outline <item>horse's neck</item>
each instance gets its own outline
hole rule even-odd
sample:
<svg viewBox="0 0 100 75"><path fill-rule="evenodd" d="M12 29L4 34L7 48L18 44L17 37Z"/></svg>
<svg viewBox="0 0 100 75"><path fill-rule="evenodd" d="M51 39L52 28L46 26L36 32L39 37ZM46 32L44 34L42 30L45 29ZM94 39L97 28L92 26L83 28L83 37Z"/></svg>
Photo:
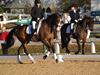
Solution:
<svg viewBox="0 0 100 75"><path fill-rule="evenodd" d="M79 26L81 26L83 28L87 28L87 22L84 18L81 22L80 20Z"/></svg>

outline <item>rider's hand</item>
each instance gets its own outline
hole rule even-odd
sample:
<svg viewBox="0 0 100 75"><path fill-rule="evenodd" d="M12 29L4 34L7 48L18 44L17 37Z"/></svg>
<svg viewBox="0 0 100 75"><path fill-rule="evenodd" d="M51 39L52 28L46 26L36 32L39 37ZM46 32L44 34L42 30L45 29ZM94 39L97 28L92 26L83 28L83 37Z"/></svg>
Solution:
<svg viewBox="0 0 100 75"><path fill-rule="evenodd" d="M40 20L40 18L37 18L37 20Z"/></svg>
<svg viewBox="0 0 100 75"><path fill-rule="evenodd" d="M75 20L76 24L78 21L79 20Z"/></svg>
<svg viewBox="0 0 100 75"><path fill-rule="evenodd" d="M79 21L83 20L81 19L83 18L79 18Z"/></svg>

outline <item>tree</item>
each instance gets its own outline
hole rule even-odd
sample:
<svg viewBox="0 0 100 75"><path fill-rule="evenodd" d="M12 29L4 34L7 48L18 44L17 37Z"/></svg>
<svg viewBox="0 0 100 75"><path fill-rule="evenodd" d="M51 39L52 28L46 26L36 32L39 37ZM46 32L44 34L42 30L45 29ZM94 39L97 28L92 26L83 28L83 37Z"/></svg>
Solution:
<svg viewBox="0 0 100 75"><path fill-rule="evenodd" d="M31 4L27 1L26 0L25 9L24 10L25 14L30 14L31 12Z"/></svg>
<svg viewBox="0 0 100 75"><path fill-rule="evenodd" d="M4 12L1 6L0 8L0 13L3 13Z"/></svg>
<svg viewBox="0 0 100 75"><path fill-rule="evenodd" d="M5 11L5 7L6 6L2 5L0 7L0 13L3 13Z"/></svg>

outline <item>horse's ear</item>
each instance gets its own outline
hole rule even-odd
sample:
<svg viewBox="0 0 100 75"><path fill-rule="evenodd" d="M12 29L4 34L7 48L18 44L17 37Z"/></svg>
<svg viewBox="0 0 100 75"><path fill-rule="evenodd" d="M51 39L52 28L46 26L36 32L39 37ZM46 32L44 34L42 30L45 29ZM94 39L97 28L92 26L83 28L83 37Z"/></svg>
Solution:
<svg viewBox="0 0 100 75"><path fill-rule="evenodd" d="M95 17L91 17L94 22L95 22Z"/></svg>
<svg viewBox="0 0 100 75"><path fill-rule="evenodd" d="M84 18L87 18L87 15L84 15Z"/></svg>

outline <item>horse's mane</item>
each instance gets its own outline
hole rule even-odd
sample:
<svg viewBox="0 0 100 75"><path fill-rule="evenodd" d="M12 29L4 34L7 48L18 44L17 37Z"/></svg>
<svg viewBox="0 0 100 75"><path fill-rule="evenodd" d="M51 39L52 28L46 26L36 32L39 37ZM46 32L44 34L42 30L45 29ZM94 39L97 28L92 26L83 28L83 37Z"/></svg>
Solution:
<svg viewBox="0 0 100 75"><path fill-rule="evenodd" d="M48 26L51 27L51 33L53 29L55 26L56 26L58 21L56 20L61 16L57 13L54 13L54 14L47 16L49 17L45 20Z"/></svg>
<svg viewBox="0 0 100 75"><path fill-rule="evenodd" d="M85 15L82 20L77 23L77 26L81 26L79 27L86 29L90 27L92 28L92 26L94 23L94 21L92 17L91 16L87 16Z"/></svg>
<svg viewBox="0 0 100 75"><path fill-rule="evenodd" d="M85 15L82 20L81 19L78 23L78 25L82 27L86 27L87 23L86 24L87 20L90 20L91 18L92 17L88 16Z"/></svg>
<svg viewBox="0 0 100 75"><path fill-rule="evenodd" d="M81 19L83 20L78 21L77 26L79 26L84 27L84 26L86 23L85 18Z"/></svg>

